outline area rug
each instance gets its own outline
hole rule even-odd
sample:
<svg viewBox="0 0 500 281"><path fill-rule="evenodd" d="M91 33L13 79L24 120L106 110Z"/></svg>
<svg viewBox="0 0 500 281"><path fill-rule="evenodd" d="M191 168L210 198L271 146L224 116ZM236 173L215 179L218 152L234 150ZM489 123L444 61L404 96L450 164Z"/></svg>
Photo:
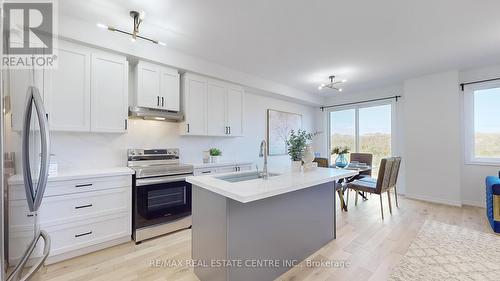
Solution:
<svg viewBox="0 0 500 281"><path fill-rule="evenodd" d="M415 239L410 245L408 250L402 259L399 265L394 268L389 280L393 281L436 280L442 281L447 280L493 280L497 281L500 280L500 236L493 234L484 233L457 226L450 225L434 221L427 220L421 228Z"/></svg>

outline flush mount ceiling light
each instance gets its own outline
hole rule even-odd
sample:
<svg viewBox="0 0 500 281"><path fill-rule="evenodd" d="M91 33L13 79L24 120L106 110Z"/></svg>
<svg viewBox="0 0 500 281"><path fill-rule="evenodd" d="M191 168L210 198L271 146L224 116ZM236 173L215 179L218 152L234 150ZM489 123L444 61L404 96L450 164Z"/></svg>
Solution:
<svg viewBox="0 0 500 281"><path fill-rule="evenodd" d="M322 90L324 88L329 88L337 91L342 92L342 88L337 87L341 84L346 82L348 80L335 81L335 77L336 76L332 75L330 76L329 77L330 83L326 84L322 84L317 88L320 90Z"/></svg>
<svg viewBox="0 0 500 281"><path fill-rule="evenodd" d="M166 45L165 43L160 41L139 35L139 29L140 25L144 20L145 16L145 12L143 11L139 12L135 11L130 11L130 15L133 19L133 31L131 32L125 31L114 27L99 23L96 25L100 28L107 29L107 30L121 33L132 36L131 37L131 41L136 42L137 38L152 42L152 43L157 44L164 46Z"/></svg>

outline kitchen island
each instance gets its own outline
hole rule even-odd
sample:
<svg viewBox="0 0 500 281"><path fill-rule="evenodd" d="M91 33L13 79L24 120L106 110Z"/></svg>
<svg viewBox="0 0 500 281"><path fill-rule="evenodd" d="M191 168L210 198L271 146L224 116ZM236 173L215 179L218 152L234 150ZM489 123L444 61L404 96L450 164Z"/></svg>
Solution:
<svg viewBox="0 0 500 281"><path fill-rule="evenodd" d="M317 168L311 171L294 173L286 172L271 175L267 180L258 177L256 172L233 173L224 175L190 177L186 180L192 184L192 258L195 263L194 271L201 281L216 280L238 281L253 280L273 280L335 238L335 180L356 175L355 171L321 168Z"/></svg>

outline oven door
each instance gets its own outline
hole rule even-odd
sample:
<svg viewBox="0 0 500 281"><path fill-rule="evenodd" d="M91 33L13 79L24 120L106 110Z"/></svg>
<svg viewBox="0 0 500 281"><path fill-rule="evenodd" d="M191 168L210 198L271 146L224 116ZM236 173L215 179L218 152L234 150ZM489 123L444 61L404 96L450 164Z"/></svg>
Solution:
<svg viewBox="0 0 500 281"><path fill-rule="evenodd" d="M173 177L157 178L137 179L136 184L135 229L165 223L189 216L191 215L191 185L184 180L185 177Z"/></svg>

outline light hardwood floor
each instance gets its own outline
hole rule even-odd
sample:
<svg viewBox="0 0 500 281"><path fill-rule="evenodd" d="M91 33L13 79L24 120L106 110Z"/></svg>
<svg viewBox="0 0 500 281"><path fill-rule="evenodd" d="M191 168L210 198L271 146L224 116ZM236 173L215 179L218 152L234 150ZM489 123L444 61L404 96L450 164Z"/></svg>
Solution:
<svg viewBox="0 0 500 281"><path fill-rule="evenodd" d="M384 194L385 220L381 220L378 196L371 196L368 201L360 201L356 207L352 199L349 205L349 212L342 212L337 208L337 238L309 257L314 260L346 260L350 266L341 268L321 267L307 267L302 264L292 269L276 280L284 280L386 280L392 269L405 253L426 218L450 224L457 225L488 233L492 232L488 225L483 209L474 207L454 207L400 198L400 208L393 208L393 216L389 215L386 196ZM116 280L120 281L137 280L145 281L154 280L198 280L191 269L187 266L167 267L151 267L151 260L175 260L184 261L191 258L190 229L176 233L148 241L138 245L131 242L45 267L41 271L36 280L53 281L85 280L102 281Z"/></svg>

